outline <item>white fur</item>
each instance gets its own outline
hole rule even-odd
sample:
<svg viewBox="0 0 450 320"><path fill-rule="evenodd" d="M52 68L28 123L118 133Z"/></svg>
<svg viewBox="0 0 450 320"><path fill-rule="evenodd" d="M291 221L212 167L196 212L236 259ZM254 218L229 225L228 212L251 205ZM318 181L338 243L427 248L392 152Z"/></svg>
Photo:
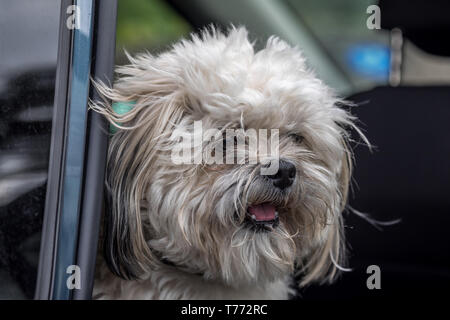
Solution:
<svg viewBox="0 0 450 320"><path fill-rule="evenodd" d="M92 105L93 109L105 115L109 121L120 129L111 139L109 154L107 186L110 198L110 209L107 213L104 239L107 261L114 272L131 280L125 280L113 275L102 262L93 294L99 298L149 299L219 298L286 299L291 291L289 279L296 268L302 273L301 286L316 281L332 281L337 275L337 266L345 263L341 212L345 205L351 170L351 154L347 147L348 134L345 128L354 127L352 115L337 106L340 101L307 67L300 50L273 36L262 51L255 52L244 28L232 28L227 35L211 30L175 44L171 50L156 57L147 53L130 59L131 64L117 69L119 77L112 90L101 84L96 85L105 98L105 102ZM258 174L259 165L242 164L230 165L174 165L169 158L174 143L169 137L175 128L190 134L195 120L201 120L205 128L280 129L280 157L295 164L297 175L295 182L285 193L273 189ZM263 202L275 203L280 213L280 225L269 232L255 232L243 226L248 205ZM115 113L107 99L114 101L136 101L135 107L123 116ZM305 141L296 144L291 134L303 135ZM170 260L176 267L165 264L162 259Z"/></svg>
<svg viewBox="0 0 450 320"><path fill-rule="evenodd" d="M271 299L284 300L294 293L290 287L291 281L288 277L272 282L266 283L264 282L260 285L245 285L237 287L228 286L219 281L209 281L200 276L183 272L170 267L152 271L145 280L124 280L114 276L105 266L102 270L104 274L99 276L101 286L96 286L94 291L93 298L103 300L108 299L147 300L164 299L179 300L183 299L216 300L233 300L237 299L260 300L267 300Z"/></svg>

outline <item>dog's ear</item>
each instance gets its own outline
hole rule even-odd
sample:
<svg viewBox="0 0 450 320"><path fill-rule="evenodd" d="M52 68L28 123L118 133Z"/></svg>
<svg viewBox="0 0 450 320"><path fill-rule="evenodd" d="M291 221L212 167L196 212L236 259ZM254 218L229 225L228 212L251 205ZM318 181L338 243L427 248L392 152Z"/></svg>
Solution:
<svg viewBox="0 0 450 320"><path fill-rule="evenodd" d="M132 65L119 68L119 72L122 76L112 89L101 83L93 83L100 94L105 98L104 102L89 105L92 109L104 115L118 130L111 138L109 146L106 184L107 194L107 206L104 219L103 241L104 253L106 262L113 273L125 279L133 279L138 278L161 262L147 244L148 238L145 233L143 225L147 216L143 214L142 206L152 199L146 199L148 185L155 173L155 160L161 137L172 132L171 125L180 119L184 111L182 92L177 92L175 81L168 76L163 70L159 71L152 65L152 56L141 57L139 61L131 59ZM114 102L128 103L132 102L132 109L125 113L118 112L112 106ZM143 72L144 65L152 69Z"/></svg>
<svg viewBox="0 0 450 320"><path fill-rule="evenodd" d="M344 266L346 262L346 253L344 229L342 213L346 206L349 186L352 172L352 154L346 139L342 136L341 141L343 154L340 165L340 169L337 173L338 190L337 194L339 197L337 204L333 209L332 215L326 229L326 237L325 241L308 259L307 265L303 267L304 276L299 286L305 286L315 281L326 282L331 283L336 279L340 271L349 271Z"/></svg>

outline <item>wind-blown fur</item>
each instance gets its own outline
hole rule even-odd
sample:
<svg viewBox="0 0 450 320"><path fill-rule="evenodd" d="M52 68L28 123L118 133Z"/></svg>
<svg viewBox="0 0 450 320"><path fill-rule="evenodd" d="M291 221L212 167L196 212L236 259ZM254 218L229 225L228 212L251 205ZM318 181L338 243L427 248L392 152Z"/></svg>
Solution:
<svg viewBox="0 0 450 320"><path fill-rule="evenodd" d="M346 262L342 218L351 172L351 154L347 146L349 128L355 128L352 115L338 107L339 99L307 67L300 51L275 37L271 37L262 51L255 52L244 28L232 28L226 35L213 29L179 42L169 51L154 57L148 53L129 58L131 64L117 68L119 77L112 90L102 83L96 85L106 102L90 106L103 115L120 130L111 138L108 157L107 191L109 207L105 215L104 254L94 291L95 298L154 299L212 298L285 299L290 294L291 276L297 269L302 275L301 287L316 281L332 281ZM260 164L174 164L169 156L176 142L170 137L175 129L191 134L195 120L201 120L204 128L279 129L279 156L295 165L297 173L294 184L282 192L273 187L259 172ZM243 224L249 204L271 202L278 207L280 223L269 232L255 232ZM118 102L137 102L132 110L124 114L116 114L107 101ZM292 139L293 133L304 138L301 142ZM207 146L211 141L202 140L202 145Z"/></svg>

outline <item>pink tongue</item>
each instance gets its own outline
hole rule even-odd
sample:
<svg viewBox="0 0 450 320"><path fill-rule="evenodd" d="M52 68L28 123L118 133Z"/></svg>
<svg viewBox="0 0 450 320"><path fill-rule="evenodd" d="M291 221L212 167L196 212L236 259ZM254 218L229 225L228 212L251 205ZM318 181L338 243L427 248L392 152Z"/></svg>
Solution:
<svg viewBox="0 0 450 320"><path fill-rule="evenodd" d="M253 206L249 206L248 210L250 214L255 216L256 220L261 221L267 221L274 220L275 216L276 208L272 205L268 203L265 203Z"/></svg>

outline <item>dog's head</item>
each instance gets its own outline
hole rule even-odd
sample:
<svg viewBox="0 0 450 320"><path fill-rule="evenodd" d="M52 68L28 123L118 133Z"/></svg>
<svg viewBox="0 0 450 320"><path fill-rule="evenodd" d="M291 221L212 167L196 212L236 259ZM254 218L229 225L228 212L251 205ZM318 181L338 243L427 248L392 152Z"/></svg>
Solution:
<svg viewBox="0 0 450 320"><path fill-rule="evenodd" d="M342 211L345 205L351 169L351 157L347 146L348 134L345 128L354 127L350 114L338 107L339 101L329 89L309 71L299 50L274 37L269 39L263 51L255 52L244 28L237 28L225 35L213 30L177 43L171 50L156 57L145 54L130 59L130 65L118 68L119 79L112 90L99 84L99 89L105 97L113 101L135 101L133 109L124 114L117 114L108 103L93 105L94 109L104 114L120 130L112 137L109 150L107 186L110 200L106 217L105 244L107 262L114 273L125 278L139 277L167 261L188 272L203 274L206 278L219 280L230 284L272 281L285 276L298 267L303 274L302 285L317 280L332 280L343 259ZM269 147L248 148L255 136L250 132L266 135ZM181 145L193 159L191 163L176 161L173 154ZM258 158L257 163L248 161L252 153ZM202 127L201 134L195 127L199 122ZM276 156L271 152L273 145L277 148Z"/></svg>

